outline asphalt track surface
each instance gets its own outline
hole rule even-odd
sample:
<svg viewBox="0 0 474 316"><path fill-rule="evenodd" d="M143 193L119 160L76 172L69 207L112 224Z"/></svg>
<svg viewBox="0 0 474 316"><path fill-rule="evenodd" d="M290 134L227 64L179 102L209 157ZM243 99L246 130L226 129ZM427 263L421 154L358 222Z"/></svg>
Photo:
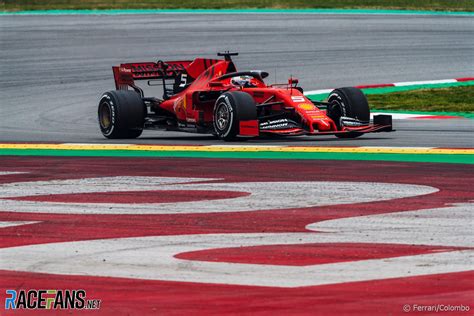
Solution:
<svg viewBox="0 0 474 316"><path fill-rule="evenodd" d="M473 18L458 16L312 15L195 15L167 14L163 15L83 16L0 16L0 38L2 48L0 54L0 141L30 141L96 143L111 142L101 137L96 120L96 104L102 92L113 89L111 66L123 62L177 58L212 57L216 51L230 50L242 53L235 61L239 69L263 69L271 72L270 81L285 81L290 74L299 78L306 90L363 84L452 78L473 76L474 68ZM396 133L367 135L357 140L339 140L334 137L251 140L256 144L297 144L327 146L417 146L440 147L472 147L471 134L474 130L472 119L442 121L395 121ZM215 138L198 135L149 131L133 143L174 144L220 144Z"/></svg>
<svg viewBox="0 0 474 316"><path fill-rule="evenodd" d="M399 315L418 306L459 306L472 311L474 243L472 233L473 176L466 165L450 163L394 161L320 160L236 159L125 157L36 157L33 151L30 157L0 156L0 292L13 289L86 289L88 299L101 299L101 315L158 314L218 314ZM222 49L238 50L244 54L236 60L240 68L277 68L280 81L285 79L284 73L294 73L310 89L359 84L464 77L472 76L472 18L439 16L431 17L298 15L286 16L268 15L163 15L155 16L94 16L0 17L1 55L0 141L42 141L110 144L99 134L95 116L97 97L113 87L110 65L141 59L205 56ZM250 140L247 144L282 144L287 145L472 147L472 119L455 120L397 120L395 133L368 135L350 142L326 136L313 141L307 138ZM141 139L123 142L161 144L221 144L212 138L189 134L146 132Z"/></svg>

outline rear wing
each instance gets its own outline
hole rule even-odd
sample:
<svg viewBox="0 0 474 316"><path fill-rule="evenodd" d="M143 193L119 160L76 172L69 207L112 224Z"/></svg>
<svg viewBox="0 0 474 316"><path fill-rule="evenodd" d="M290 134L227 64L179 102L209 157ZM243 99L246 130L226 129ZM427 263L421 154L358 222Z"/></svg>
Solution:
<svg viewBox="0 0 474 316"><path fill-rule="evenodd" d="M185 61L168 61L165 63L160 61L158 62L149 62L127 63L112 67L116 88L118 90L125 90L129 87L136 88L133 80L146 80L161 79L174 78L181 72L186 71L186 68L193 62L187 60Z"/></svg>

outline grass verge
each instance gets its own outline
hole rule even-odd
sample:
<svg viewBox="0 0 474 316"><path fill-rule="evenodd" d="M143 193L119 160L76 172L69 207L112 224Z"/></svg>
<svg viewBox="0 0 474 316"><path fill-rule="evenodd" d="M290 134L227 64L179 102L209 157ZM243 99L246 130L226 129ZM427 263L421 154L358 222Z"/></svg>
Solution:
<svg viewBox="0 0 474 316"><path fill-rule="evenodd" d="M326 9L330 8L345 9L390 9L413 10L442 11L474 11L474 0L468 0L359 0L355 1L351 0L294 0L290 1L286 0L222 0L218 1L212 0L139 0L135 1L125 0L0 0L0 9L9 11L32 10L56 10L69 9L73 10L82 9L232 9L255 8L284 9L302 9L319 8Z"/></svg>
<svg viewBox="0 0 474 316"><path fill-rule="evenodd" d="M474 113L474 86L462 86L437 89L426 89L400 92L396 92L384 94L371 94L367 95L369 102L371 108L382 110L394 110L417 111L442 112L461 112Z"/></svg>

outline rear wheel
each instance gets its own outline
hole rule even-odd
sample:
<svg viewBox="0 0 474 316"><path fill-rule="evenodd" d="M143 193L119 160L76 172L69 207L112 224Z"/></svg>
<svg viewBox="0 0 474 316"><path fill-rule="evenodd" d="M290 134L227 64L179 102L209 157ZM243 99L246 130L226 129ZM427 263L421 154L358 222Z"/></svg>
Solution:
<svg viewBox="0 0 474 316"><path fill-rule="evenodd" d="M332 91L329 96L328 103L327 116L331 118L335 123L339 130L343 128L340 118L343 117L353 118L362 122L369 122L370 118L370 111L367 99L361 90L353 87L348 87L344 88L340 88ZM353 138L361 136L364 133L351 132L350 133L336 134L337 137L342 138Z"/></svg>
<svg viewBox="0 0 474 316"><path fill-rule="evenodd" d="M215 133L219 138L227 141L231 141L237 139L240 126L240 121L253 120L257 120L256 102L249 94L239 91L233 91L231 92L227 92L221 95L216 101L214 108L214 116L213 121Z"/></svg>
<svg viewBox="0 0 474 316"><path fill-rule="evenodd" d="M117 90L104 93L99 102L98 111L98 117L100 129L104 136L111 139L128 138L134 138L138 137L142 134L146 112L146 107L141 98L140 95L133 91L121 90Z"/></svg>

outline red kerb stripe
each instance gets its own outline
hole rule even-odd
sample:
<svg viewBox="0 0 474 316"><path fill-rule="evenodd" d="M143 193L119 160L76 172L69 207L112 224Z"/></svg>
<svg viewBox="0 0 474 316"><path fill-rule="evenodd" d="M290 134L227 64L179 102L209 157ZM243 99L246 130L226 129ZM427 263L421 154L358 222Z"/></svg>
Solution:
<svg viewBox="0 0 474 316"><path fill-rule="evenodd" d="M455 80L459 82L472 81L474 80L474 77L466 77L464 78L456 78Z"/></svg>
<svg viewBox="0 0 474 316"><path fill-rule="evenodd" d="M376 88L385 87L389 87L396 86L392 83L390 84L377 84L361 85L355 87L361 89L370 88Z"/></svg>

